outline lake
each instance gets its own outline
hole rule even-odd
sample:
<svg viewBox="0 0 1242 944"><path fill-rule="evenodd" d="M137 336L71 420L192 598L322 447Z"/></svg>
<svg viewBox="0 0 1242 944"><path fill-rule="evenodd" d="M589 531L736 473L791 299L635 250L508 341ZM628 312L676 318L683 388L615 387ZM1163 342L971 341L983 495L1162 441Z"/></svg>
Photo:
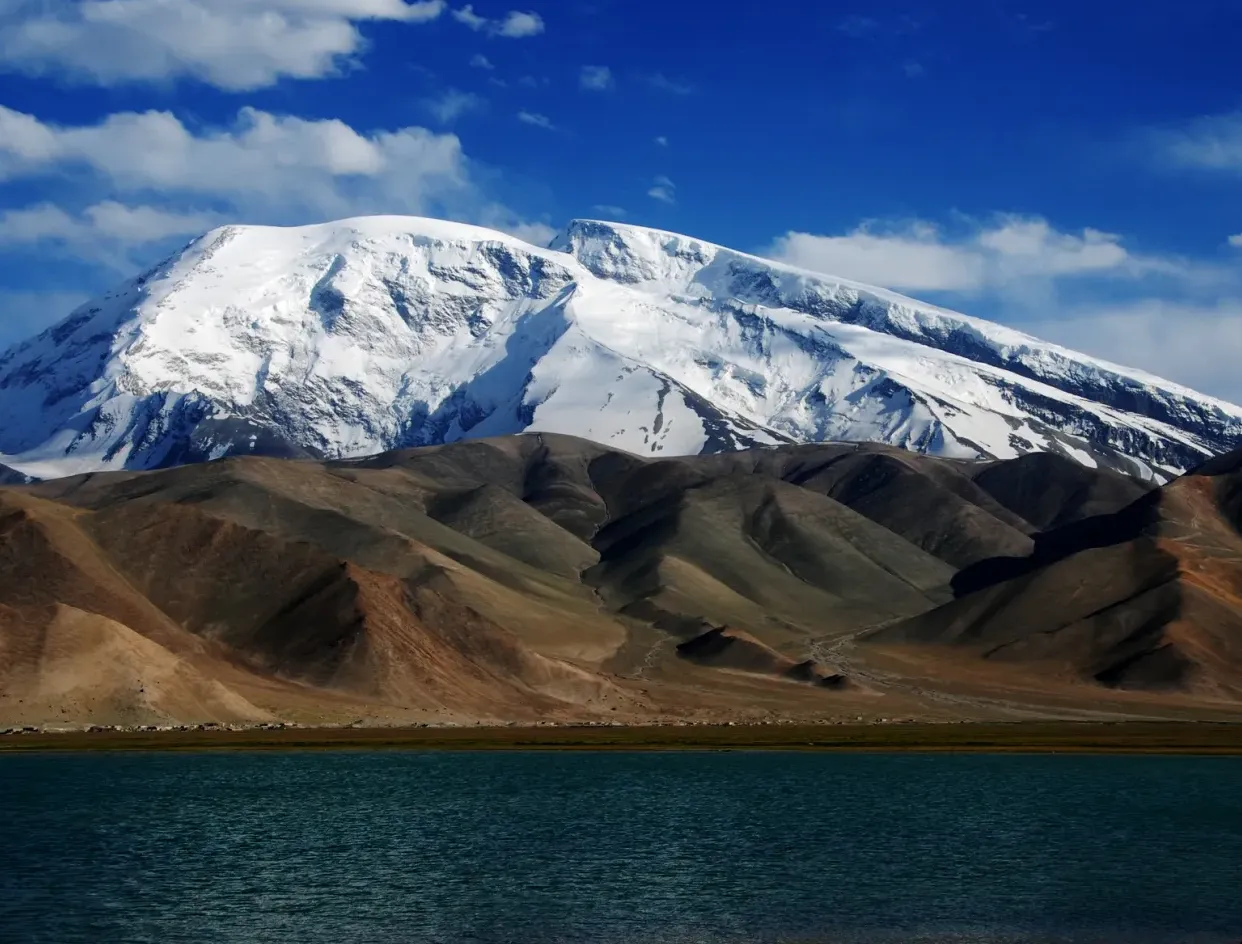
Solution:
<svg viewBox="0 0 1242 944"><path fill-rule="evenodd" d="M438 942L606 944L696 942L938 942L1084 944L1235 944L1242 939L1242 758L696 752L478 753L308 751L280 753L0 755L0 942L264 943L269 942Z"/></svg>

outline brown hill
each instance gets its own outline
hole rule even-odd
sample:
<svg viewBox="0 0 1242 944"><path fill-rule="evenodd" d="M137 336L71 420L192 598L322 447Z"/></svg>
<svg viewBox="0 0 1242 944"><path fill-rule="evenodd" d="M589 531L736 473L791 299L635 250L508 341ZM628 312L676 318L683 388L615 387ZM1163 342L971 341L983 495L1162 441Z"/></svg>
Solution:
<svg viewBox="0 0 1242 944"><path fill-rule="evenodd" d="M1071 523L1075 521L1119 511L1137 500L1150 490L1151 486L1131 477L1106 469L1092 469L1055 453L1029 453L1014 460L986 463L973 477L973 481L1004 507L1020 517L1035 529L1041 531Z"/></svg>
<svg viewBox="0 0 1242 944"><path fill-rule="evenodd" d="M1242 522L1238 513L1242 488L1242 451L1218 459L1111 514L1084 519L1037 536L1033 553L1027 558L988 560L958 574L954 582L960 598L939 608L868 634L865 641L872 646L916 646L945 648L989 662L1014 663L1036 668L1053 678L1066 676L1117 689L1172 691L1234 702L1242 693Z"/></svg>
<svg viewBox="0 0 1242 944"><path fill-rule="evenodd" d="M1013 702L967 672L950 693L893 672L890 649L973 654L960 664L1058 665L1080 682L1071 699L1103 712L1134 712L1127 689L1143 689L1147 712L1174 694L1212 709L1235 697L1234 548L1242 499L1233 466L1150 493L1139 483L1062 461L983 464L926 458L884 446L823 444L651 461L570 437L532 434L390 453L352 462L243 458L144 473L95 474L0 490L0 723L262 720L441 721L996 715L1011 712ZM1035 690L1022 703L1032 713L1065 713L1065 704ZM1057 620L1044 599L1056 599L1069 631L1045 632ZM863 647L851 641L878 624L891 624Z"/></svg>

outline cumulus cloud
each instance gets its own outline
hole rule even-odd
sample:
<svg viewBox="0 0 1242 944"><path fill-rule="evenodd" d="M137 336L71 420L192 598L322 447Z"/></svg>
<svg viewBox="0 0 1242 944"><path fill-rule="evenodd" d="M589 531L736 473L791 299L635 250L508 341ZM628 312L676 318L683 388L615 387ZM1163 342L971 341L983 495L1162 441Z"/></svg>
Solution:
<svg viewBox="0 0 1242 944"><path fill-rule="evenodd" d="M1228 238L1228 244L1236 248L1242 248L1242 233L1233 235Z"/></svg>
<svg viewBox="0 0 1242 944"><path fill-rule="evenodd" d="M1028 274L1057 276L1117 269L1139 264L1120 244L1120 236L1089 228L1084 229L1080 234L1062 233L1053 229L1047 221L1040 219L1009 218L997 227L984 230L978 234L977 243L984 254L990 254L1002 263L1008 274Z"/></svg>
<svg viewBox="0 0 1242 944"><path fill-rule="evenodd" d="M174 235L198 233L214 226L215 216L207 213L179 213L148 206L128 206L115 201L106 201L86 207L79 216L72 216L57 206L46 203L23 209L7 210L0 214L0 242L12 243L33 242L48 238L76 239L81 235L101 235L133 244L155 241Z"/></svg>
<svg viewBox="0 0 1242 944"><path fill-rule="evenodd" d="M458 139L453 134L437 134L419 126L363 134L339 120L310 120L243 107L232 126L193 132L169 111L119 112L94 125L56 126L0 106L0 180L85 169L117 191L195 194L224 198L271 216L282 207L331 214L375 211L420 212L438 196L470 189L467 165Z"/></svg>
<svg viewBox="0 0 1242 944"><path fill-rule="evenodd" d="M219 224L220 218L212 212L179 212L145 205L131 206L114 201L104 201L87 207L78 214L71 214L59 207L48 203L0 212L0 246L49 245L83 259L100 263L115 269L132 268L131 249L177 236L197 235Z"/></svg>
<svg viewBox="0 0 1242 944"><path fill-rule="evenodd" d="M1242 171L1242 111L1229 114L1202 117L1181 128L1160 130L1152 134L1156 152L1166 161L1178 166L1220 171ZM1143 141L1145 149L1153 142Z"/></svg>
<svg viewBox="0 0 1242 944"><path fill-rule="evenodd" d="M548 130L555 130L555 125L548 117L541 114L523 110L518 112L517 117L520 122Z"/></svg>
<svg viewBox="0 0 1242 944"><path fill-rule="evenodd" d="M245 108L226 126L191 130L169 111L122 112L92 124L58 126L0 106L0 181L18 181L44 194L60 189L63 198L0 211L0 250L13 259L23 252L58 255L97 267L130 272L172 248L169 243L225 223L299 224L373 213L423 214L471 221L545 244L553 233L546 221L529 222L507 207L487 199L456 136L416 127L363 131L337 120L310 120ZM29 317L19 324L7 309L0 311L13 337L45 325L69 308L48 296L48 308L39 307L46 293L34 292L29 298L8 293Z"/></svg>
<svg viewBox="0 0 1242 944"><path fill-rule="evenodd" d="M484 30L490 21L487 18L475 13L472 5L467 5L459 9L453 11L452 15L454 19L471 29L478 31Z"/></svg>
<svg viewBox="0 0 1242 944"><path fill-rule="evenodd" d="M9 211L2 221L7 242L53 242L84 259L120 264L127 247L140 246L170 235L197 232L223 221L293 224L371 213L427 214L461 218L512 230L526 225L515 213L488 202L471 175L471 165L455 135L414 127L364 133L338 120L310 120L244 108L228 127L191 130L170 112L116 113L95 124L61 127L0 106L0 180L53 180L72 174L76 192L95 191L84 210L45 204Z"/></svg>
<svg viewBox="0 0 1242 944"><path fill-rule="evenodd" d="M446 7L441 0L140 0L41 0L39 4L7 3L0 7L0 68L36 75L50 75L101 85L191 77L233 92L270 86L283 78L313 79L335 74L350 64L365 44L356 24L368 19L420 23L436 19Z"/></svg>
<svg viewBox="0 0 1242 944"><path fill-rule="evenodd" d="M494 70L495 66L484 54L476 54L470 58L469 64L473 67L488 70Z"/></svg>
<svg viewBox="0 0 1242 944"><path fill-rule="evenodd" d="M930 223L916 222L893 228L867 224L843 235L818 235L793 231L777 239L767 255L797 266L899 290L971 292L1029 281L1056 279L1088 274L1132 277L1152 274L1183 275L1179 262L1134 254L1125 249L1119 236L1089 228L1077 233L1059 232L1043 219L1004 215L989 225L976 225L967 234L952 239Z"/></svg>
<svg viewBox="0 0 1242 944"><path fill-rule="evenodd" d="M126 275L152 260L152 254L165 252L172 247L165 244L176 236L178 243L207 231L222 221L212 212L183 212L145 205L128 205L109 200L96 203L74 214L47 202L0 212L0 250L11 260L22 259L25 252L33 260L64 259L88 264L110 280ZM0 347L6 346L53 323L88 299L88 292L65 290L81 270L70 269L71 276L58 266L52 289L0 290Z"/></svg>
<svg viewBox="0 0 1242 944"><path fill-rule="evenodd" d="M483 109L486 104L485 100L477 94L454 89L448 89L436 97L429 100L425 103L428 110L441 124L450 124L466 113Z"/></svg>
<svg viewBox="0 0 1242 944"><path fill-rule="evenodd" d="M524 38L540 34L545 31L545 25L540 15L534 12L511 11L504 18L493 20L476 13L472 4L468 4L452 12L453 18L473 30L504 38Z"/></svg>
<svg viewBox="0 0 1242 944"><path fill-rule="evenodd" d="M1035 335L1125 365L1136 367L1236 402L1242 399L1242 377L1236 369L1242 357L1242 270L1233 265L1142 253L1129 249L1117 235L1088 227L1076 232L1062 232L1040 217L998 216L987 222L966 221L951 233L925 222L883 226L872 222L841 235L785 234L765 254L801 267L920 295L930 292L936 300L983 317L1003 320Z"/></svg>
<svg viewBox="0 0 1242 944"><path fill-rule="evenodd" d="M587 65L582 67L580 75L580 87L587 90L605 91L614 87L615 81L611 70L606 66L599 66Z"/></svg>
<svg viewBox="0 0 1242 944"><path fill-rule="evenodd" d="M1053 317L1023 323L1021 327L1037 336L1120 363L1152 372L1242 405L1242 376L1237 365L1242 362L1242 296L1206 303L1177 300L1148 299L1113 306L1076 306L1065 309Z"/></svg>
<svg viewBox="0 0 1242 944"><path fill-rule="evenodd" d="M546 247L557 234L557 230L549 224L542 222L521 222L499 228L534 245Z"/></svg>
<svg viewBox="0 0 1242 944"><path fill-rule="evenodd" d="M919 224L899 233L874 234L863 227L843 236L824 236L792 231L778 239L767 254L778 260L800 267L882 286L911 290L924 289L959 290L977 287L983 279L983 265L978 255L940 242L934 229Z"/></svg>
<svg viewBox="0 0 1242 944"><path fill-rule="evenodd" d="M544 33L545 25L542 19L537 13L512 11L497 25L495 31L496 35L508 38L523 38Z"/></svg>

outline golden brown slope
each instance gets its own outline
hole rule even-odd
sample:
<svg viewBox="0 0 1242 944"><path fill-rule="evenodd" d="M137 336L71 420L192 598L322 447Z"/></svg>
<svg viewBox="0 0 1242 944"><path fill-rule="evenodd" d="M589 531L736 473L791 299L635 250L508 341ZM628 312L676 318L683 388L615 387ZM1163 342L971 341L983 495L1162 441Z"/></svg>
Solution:
<svg viewBox="0 0 1242 944"><path fill-rule="evenodd" d="M1092 615L1112 599L1145 595L1163 613L1174 554L1150 542L1137 549L1099 541L1081 551L1102 554L1090 593L1074 590L1071 572L1037 576L1066 534L1095 533L1080 516L1121 506L1145 489L1055 462L1037 470L932 459L863 444L824 444L650 461L569 437L536 434L396 452L348 463L245 458L151 472L88 475L1 492L7 516L0 537L0 641L6 652L0 721L37 715L70 720L275 717L350 720L741 718L890 716L975 717L1011 711L986 695L944 695L873 668L867 650L846 648L849 639L877 624L899 621L903 632L960 611L951 631L927 638L992 639L992 662L1047 665L1039 631L1027 633L1000 596L976 611L953 591L1002 579L1047 580L1045 592L1084 600L1083 625L1060 638L1084 640L1063 665L1101 665L1074 697L1088 702L1169 671L1105 618ZM1187 618L1177 653L1206 665L1208 650L1223 659L1216 686L1175 684L1199 700L1229 698L1233 664L1205 602ZM1220 555L1198 567L1199 591L1219 603L1234 576ZM789 674L820 681L840 671L861 684L794 685ZM1056 508L1032 489L1041 476L1061 485ZM76 701L58 701L59 680L76 673ZM748 653L768 668L740 673L732 663ZM1022 710L1039 714L1042 696L1035 685ZM1050 515L1068 527L1045 534L1036 525ZM83 666L111 666L97 680Z"/></svg>
<svg viewBox="0 0 1242 944"><path fill-rule="evenodd" d="M321 546L250 528L226 517L211 514L201 492L192 504L145 499L79 512L26 496L6 496L0 554L7 695L25 717L65 688L89 690L102 684L89 669L101 657L118 663L131 698L110 712L86 711L91 721L107 717L200 720L269 717L269 710L249 705L231 690L221 690L215 707L197 691L224 676L243 688L263 687L274 712L321 690L346 713L391 706L487 718L529 717L592 705L602 709L628 702L606 680L579 668L531 651L512 633L458 600L450 573L459 567L451 559L392 534L372 540L340 532L337 539L362 546L400 573L378 572L326 552ZM171 665L186 676L187 691L166 695L142 682L144 675L163 673ZM76 646L81 665L72 664L70 631L91 634ZM53 708L76 719L81 713L72 699ZM185 710L194 701L204 702L202 711Z"/></svg>

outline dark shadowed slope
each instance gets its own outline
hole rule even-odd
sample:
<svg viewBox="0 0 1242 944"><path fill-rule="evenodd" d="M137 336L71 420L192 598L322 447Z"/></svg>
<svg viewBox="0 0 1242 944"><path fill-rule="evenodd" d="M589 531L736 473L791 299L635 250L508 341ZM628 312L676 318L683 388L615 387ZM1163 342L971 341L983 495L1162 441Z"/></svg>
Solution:
<svg viewBox="0 0 1242 944"><path fill-rule="evenodd" d="M879 623L894 626L877 641L923 643L1019 664L1058 659L1088 681L1079 699L1107 698L1116 688L1161 686L1219 697L1197 679L1215 679L1223 692L1236 670L1228 640L1236 529L1219 526L1239 508L1236 469L1187 478L1112 515L1081 518L1120 503L1130 487L1105 473L1053 462L1038 475L1064 504L1052 508L1023 468L932 459L885 446L823 443L684 458L645 459L570 437L534 434L394 452L352 462L242 458L152 472L91 474L0 491L0 721L259 720L637 719L641 718L989 714L989 701L933 698L923 689L891 683L836 647Z"/></svg>
<svg viewBox="0 0 1242 944"><path fill-rule="evenodd" d="M1053 528L1081 519L1118 511L1135 501L1151 489L1152 485L1108 469L1091 469L1068 458L1051 453L1031 453L1010 461L985 464L973 477L975 482L999 503L1038 530Z"/></svg>
<svg viewBox="0 0 1242 944"><path fill-rule="evenodd" d="M1242 451L1214 461L1114 513L1072 523L1037 537L1035 553L1027 559L986 561L959 575L955 583L962 597L940 608L870 634L868 642L879 646L913 644L945 648L988 661L1041 666L1050 674L1068 674L1110 687L1194 692L1207 697L1234 699L1242 689L1242 535L1238 515L1242 481Z"/></svg>
<svg viewBox="0 0 1242 944"><path fill-rule="evenodd" d="M803 471L796 481L801 487L821 492L875 520L953 567L962 567L984 558L1004 554L1023 554L1030 551L1029 524L996 501L969 479L970 466L953 463L923 461L924 457L903 454L897 450L885 451L861 450L813 470Z"/></svg>

